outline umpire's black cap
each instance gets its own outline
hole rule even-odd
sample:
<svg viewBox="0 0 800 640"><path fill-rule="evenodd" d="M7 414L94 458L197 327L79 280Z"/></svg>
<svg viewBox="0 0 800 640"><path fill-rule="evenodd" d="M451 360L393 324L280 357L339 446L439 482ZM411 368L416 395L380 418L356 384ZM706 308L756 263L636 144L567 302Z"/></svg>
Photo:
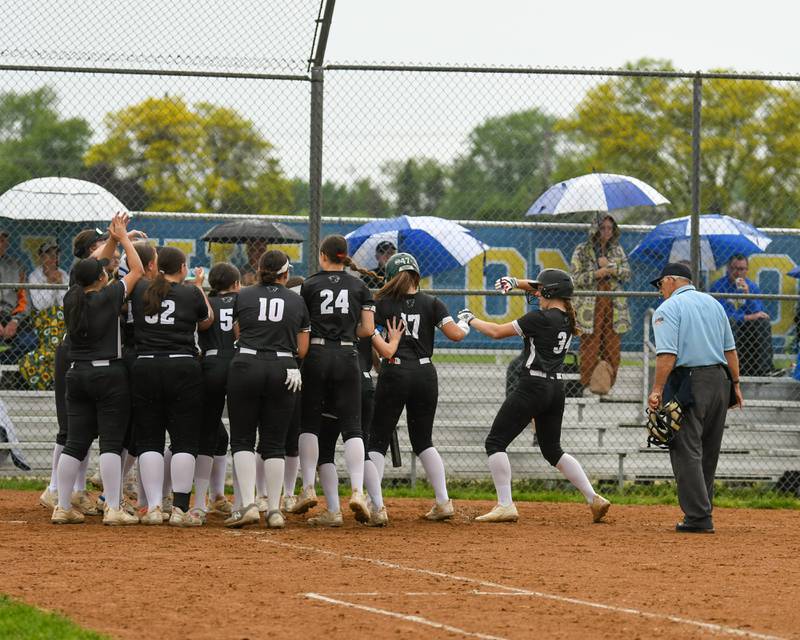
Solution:
<svg viewBox="0 0 800 640"><path fill-rule="evenodd" d="M691 281L692 277L691 270L685 264L679 263L667 263L662 269L659 276L655 279L650 281L651 285L658 289L661 280L666 276L674 276L684 278Z"/></svg>

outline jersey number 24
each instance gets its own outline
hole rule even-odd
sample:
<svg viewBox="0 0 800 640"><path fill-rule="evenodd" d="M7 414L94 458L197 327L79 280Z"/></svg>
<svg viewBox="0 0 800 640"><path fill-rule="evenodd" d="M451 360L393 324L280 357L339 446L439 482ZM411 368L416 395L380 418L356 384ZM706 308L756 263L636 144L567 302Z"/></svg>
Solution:
<svg viewBox="0 0 800 640"><path fill-rule="evenodd" d="M328 289L324 289L320 291L321 300L320 313L324 315L331 315L338 309L341 314L347 314L349 311L349 306L348 289L341 289L336 297L333 290Z"/></svg>

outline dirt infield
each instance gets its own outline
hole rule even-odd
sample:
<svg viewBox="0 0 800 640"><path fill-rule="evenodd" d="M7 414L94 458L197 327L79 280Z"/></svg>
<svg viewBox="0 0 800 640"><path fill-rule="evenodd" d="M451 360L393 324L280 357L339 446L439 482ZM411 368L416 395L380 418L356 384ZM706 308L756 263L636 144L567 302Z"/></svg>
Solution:
<svg viewBox="0 0 800 640"><path fill-rule="evenodd" d="M521 521L515 525L480 525L470 520L492 505L475 502L456 503L458 515L451 523L429 523L418 518L429 505L419 500L388 500L391 526L381 531L356 525L347 511L344 529L314 531L296 516L282 532L253 527L237 532L225 530L217 518L201 531L137 527L110 529L91 517L86 525L54 527L33 492L0 491L0 591L34 605L63 612L81 625L122 638L415 638L699 638L703 637L800 638L800 513L789 511L719 510L716 516L717 535L679 535L670 530L679 513L675 507L612 507L608 524L591 525L587 506L572 504L519 503Z"/></svg>

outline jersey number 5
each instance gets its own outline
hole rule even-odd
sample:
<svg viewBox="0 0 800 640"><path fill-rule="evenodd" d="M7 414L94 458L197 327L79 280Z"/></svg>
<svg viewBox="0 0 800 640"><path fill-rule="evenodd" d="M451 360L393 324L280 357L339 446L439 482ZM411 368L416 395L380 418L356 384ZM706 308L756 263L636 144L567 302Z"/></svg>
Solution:
<svg viewBox="0 0 800 640"><path fill-rule="evenodd" d="M321 314L328 315L335 313L335 309L339 310L341 314L347 314L349 311L348 289L342 289L335 298L334 303L334 292L329 289L322 289L320 293L322 300L320 310Z"/></svg>
<svg viewBox="0 0 800 640"><path fill-rule="evenodd" d="M161 305L162 309L161 313L159 315L158 313L144 316L145 321L149 324L174 325L175 321L174 317L172 317L175 311L175 301L173 300L167 299L162 301Z"/></svg>
<svg viewBox="0 0 800 640"><path fill-rule="evenodd" d="M230 332L233 327L233 309L227 308L223 308L219 310L219 320L220 330L224 332Z"/></svg>

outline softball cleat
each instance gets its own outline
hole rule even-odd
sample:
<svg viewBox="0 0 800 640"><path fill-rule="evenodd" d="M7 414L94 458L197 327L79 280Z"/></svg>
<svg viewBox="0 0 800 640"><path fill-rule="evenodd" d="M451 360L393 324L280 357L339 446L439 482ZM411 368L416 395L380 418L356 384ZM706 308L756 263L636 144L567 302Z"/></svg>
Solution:
<svg viewBox="0 0 800 640"><path fill-rule="evenodd" d="M164 523L164 515L160 506L157 506L149 510L145 509L140 511L140 523L147 526L160 525Z"/></svg>
<svg viewBox="0 0 800 640"><path fill-rule="evenodd" d="M224 525L229 528L240 528L247 525L260 523L260 515L256 503L252 503L242 508L233 510L231 516L224 521Z"/></svg>
<svg viewBox="0 0 800 640"><path fill-rule="evenodd" d="M265 518L267 528L276 529L283 529L285 526L285 520L283 516L279 510L274 510L268 512Z"/></svg>
<svg viewBox="0 0 800 640"><path fill-rule="evenodd" d="M314 527L322 527L337 528L343 526L343 518L340 511L335 513L331 512L326 509L320 515L312 517L307 520L308 525Z"/></svg>
<svg viewBox="0 0 800 640"><path fill-rule="evenodd" d="M362 491L354 491L351 496L349 502L349 507L354 514L355 519L359 522L364 523L368 523L370 519L370 512L365 495Z"/></svg>
<svg viewBox="0 0 800 640"><path fill-rule="evenodd" d="M58 506L56 506L51 517L51 522L54 524L79 524L85 521L84 515L80 511L73 507L69 509L64 509Z"/></svg>
<svg viewBox="0 0 800 640"><path fill-rule="evenodd" d="M296 501L293 513L298 514L302 514L314 507L318 504L316 493L313 485L305 486L302 492Z"/></svg>
<svg viewBox="0 0 800 640"><path fill-rule="evenodd" d="M135 515L130 514L122 508L116 509L110 507L106 507L102 521L103 525L114 526L127 526L139 524L139 518Z"/></svg>
<svg viewBox="0 0 800 640"><path fill-rule="evenodd" d="M370 511L370 518L366 525L372 527L383 527L387 526L389 521L388 516L385 505L377 510L373 508Z"/></svg>
<svg viewBox="0 0 800 640"><path fill-rule="evenodd" d="M515 505L512 503L506 506L498 504L488 513L475 518L475 522L487 522L491 523L504 522L516 522L518 519L518 513Z"/></svg>
<svg viewBox="0 0 800 640"><path fill-rule="evenodd" d="M611 505L611 503L606 499L598 494L599 495L595 495L590 505L590 509L592 513L593 522L597 523L601 522L607 513Z"/></svg>
<svg viewBox="0 0 800 640"><path fill-rule="evenodd" d="M88 491L78 491L72 493L71 498L72 507L84 515L96 516L101 514L101 511L97 507L95 502L89 496Z"/></svg>
<svg viewBox="0 0 800 640"><path fill-rule="evenodd" d="M54 509L57 505L58 499L58 495L57 491L51 491L48 486L44 491L39 498L39 503L44 507L48 509Z"/></svg>
<svg viewBox="0 0 800 640"><path fill-rule="evenodd" d="M424 518L433 521L440 521L449 519L454 516L454 507L451 499L450 499L443 503L435 503L433 507L425 514Z"/></svg>
<svg viewBox="0 0 800 640"><path fill-rule="evenodd" d="M227 499L224 495L220 495L215 497L211 503L209 507L209 511L224 515L230 515L233 510L233 506Z"/></svg>

